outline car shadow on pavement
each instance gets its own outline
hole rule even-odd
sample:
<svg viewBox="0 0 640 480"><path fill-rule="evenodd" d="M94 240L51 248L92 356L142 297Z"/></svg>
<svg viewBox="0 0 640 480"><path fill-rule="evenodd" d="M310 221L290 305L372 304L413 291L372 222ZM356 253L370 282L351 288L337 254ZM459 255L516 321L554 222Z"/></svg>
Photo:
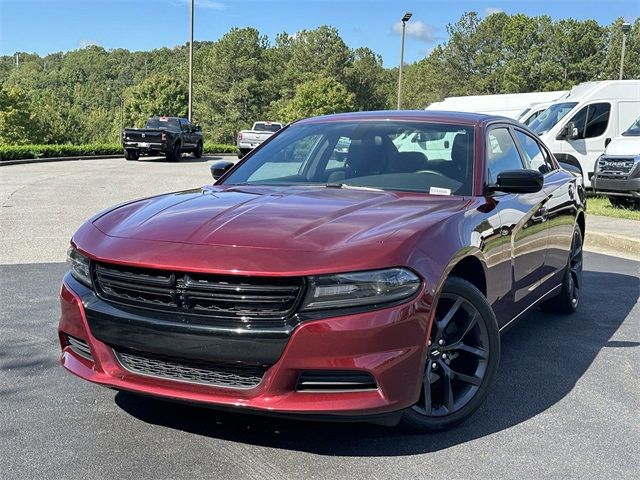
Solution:
<svg viewBox="0 0 640 480"><path fill-rule="evenodd" d="M358 456L376 456L411 455L441 450L515 426L547 410L565 397L573 388L603 348L637 348L638 342L610 341L639 298L640 280L633 276L602 272L584 271L583 302L577 313L567 317L544 314L541 310L536 310L503 336L501 362L497 379L484 405L462 425L448 431L426 435L410 434L400 429L372 425L299 421L222 412L206 408L174 403L121 392L115 398L117 405L129 414L145 422L209 437L244 443L325 455ZM615 292L615 295L599 295L602 291ZM592 308L596 301L599 309ZM597 312L607 312L606 317Z"/></svg>

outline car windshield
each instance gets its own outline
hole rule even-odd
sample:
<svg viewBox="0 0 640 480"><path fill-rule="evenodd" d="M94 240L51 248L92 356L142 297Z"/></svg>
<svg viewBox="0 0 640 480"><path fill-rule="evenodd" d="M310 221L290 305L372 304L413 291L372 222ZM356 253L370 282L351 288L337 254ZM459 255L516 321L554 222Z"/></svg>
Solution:
<svg viewBox="0 0 640 480"><path fill-rule="evenodd" d="M281 125L280 124L268 123L255 123L254 126L253 130L258 131L275 132L281 129Z"/></svg>
<svg viewBox="0 0 640 480"><path fill-rule="evenodd" d="M624 136L640 136L640 116L626 131L621 134Z"/></svg>
<svg viewBox="0 0 640 480"><path fill-rule="evenodd" d="M551 105L529 124L529 126L532 130L541 135L547 132L552 128L577 105L577 102L565 102Z"/></svg>
<svg viewBox="0 0 640 480"><path fill-rule="evenodd" d="M470 195L472 190L474 138L473 126L424 122L386 121L324 122L326 123L293 124L249 157L225 180L224 184L292 186L319 185L344 188L365 188L443 194Z"/></svg>
<svg viewBox="0 0 640 480"><path fill-rule="evenodd" d="M146 124L146 128L151 129L174 128L179 128L179 123L177 118L165 117L153 117L148 120Z"/></svg>

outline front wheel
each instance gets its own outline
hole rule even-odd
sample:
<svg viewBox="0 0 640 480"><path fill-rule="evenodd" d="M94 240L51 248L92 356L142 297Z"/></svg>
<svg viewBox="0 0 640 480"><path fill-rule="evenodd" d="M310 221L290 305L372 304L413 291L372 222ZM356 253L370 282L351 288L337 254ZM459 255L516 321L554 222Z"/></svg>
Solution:
<svg viewBox="0 0 640 480"><path fill-rule="evenodd" d="M431 333L428 342L420 396L416 404L403 412L401 423L405 428L421 432L443 430L461 422L471 415L484 401L497 371L500 353L500 336L495 316L485 297L474 285L459 277L451 277L445 283L437 305Z"/></svg>
<svg viewBox="0 0 640 480"><path fill-rule="evenodd" d="M196 158L198 159L202 157L203 151L203 146L201 142L198 142L198 143L193 153L194 158Z"/></svg>

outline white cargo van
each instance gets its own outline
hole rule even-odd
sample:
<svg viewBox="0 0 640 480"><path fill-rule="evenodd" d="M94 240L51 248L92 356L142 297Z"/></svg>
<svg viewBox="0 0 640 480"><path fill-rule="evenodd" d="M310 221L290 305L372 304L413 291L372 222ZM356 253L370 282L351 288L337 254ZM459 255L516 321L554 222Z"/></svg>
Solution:
<svg viewBox="0 0 640 480"><path fill-rule="evenodd" d="M551 102L555 101L568 93L567 91L553 91L551 92L534 92L524 93L449 97L440 102L435 102L426 107L426 110L439 110L469 112L496 115L500 115L512 118L517 118L521 115L533 105L544 102Z"/></svg>
<svg viewBox="0 0 640 480"><path fill-rule="evenodd" d="M543 141L551 150L558 160L580 167L583 173L585 185L590 187L596 160L604 151L610 141L621 134L640 114L640 80L622 80L616 81L585 82L573 88L567 96L551 105L528 126L538 133Z"/></svg>

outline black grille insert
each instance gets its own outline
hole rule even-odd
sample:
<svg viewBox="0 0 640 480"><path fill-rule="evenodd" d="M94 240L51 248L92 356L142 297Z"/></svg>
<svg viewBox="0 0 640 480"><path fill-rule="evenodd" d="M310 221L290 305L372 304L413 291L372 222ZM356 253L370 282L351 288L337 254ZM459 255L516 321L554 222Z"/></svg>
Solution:
<svg viewBox="0 0 640 480"><path fill-rule="evenodd" d="M365 390L377 389L377 385L372 375L366 372L358 371L335 371L313 370L311 371L304 371L300 374L297 386L297 391L342 391Z"/></svg>
<svg viewBox="0 0 640 480"><path fill-rule="evenodd" d="M299 278L275 278L186 273L157 270L152 270L101 264L95 264L94 275L98 295L106 300L130 306L224 318L249 319L253 318L276 319L284 319L292 314L302 293L303 280Z"/></svg>
<svg viewBox="0 0 640 480"><path fill-rule="evenodd" d="M626 175L630 173L635 165L636 161L632 158L609 158L605 157L598 160L598 168L600 172L613 175Z"/></svg>
<svg viewBox="0 0 640 480"><path fill-rule="evenodd" d="M119 361L124 368L133 373L179 381L232 388L251 388L257 386L261 381L266 371L269 366L228 362L218 362L188 359L156 354L114 350Z"/></svg>
<svg viewBox="0 0 640 480"><path fill-rule="evenodd" d="M67 335L67 343L73 352L93 362L93 359L89 345L84 341L71 336Z"/></svg>

